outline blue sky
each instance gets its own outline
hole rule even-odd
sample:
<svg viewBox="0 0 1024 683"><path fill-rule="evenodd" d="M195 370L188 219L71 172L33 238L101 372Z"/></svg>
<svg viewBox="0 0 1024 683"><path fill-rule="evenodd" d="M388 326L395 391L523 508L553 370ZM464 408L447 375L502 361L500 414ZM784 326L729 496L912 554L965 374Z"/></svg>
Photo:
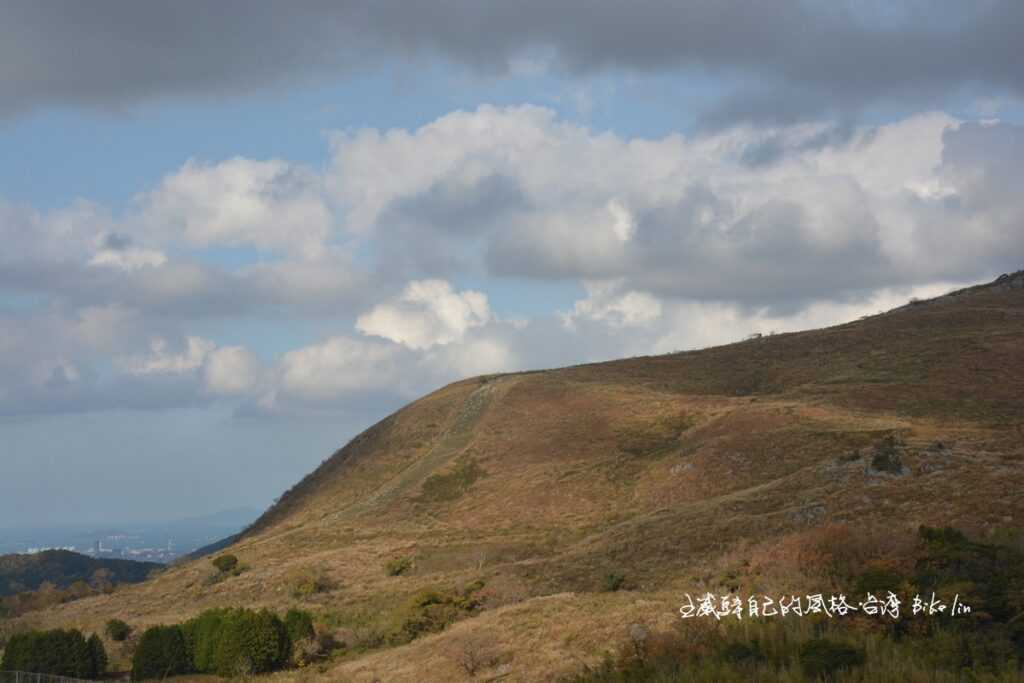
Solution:
<svg viewBox="0 0 1024 683"><path fill-rule="evenodd" d="M105 0L84 13L72 2L12 2L0 41L0 172L0 527L81 521L114 522L187 516L245 505L264 506L355 434L417 396L461 377L709 346L760 332L802 329L835 323L1018 269L1024 264L1024 208L1015 181L1024 158L1024 72L1016 55L1024 10L1011 0L955 5L943 2L874 3L748 2L522 3L514 12L492 3L218 4L142 4Z"/></svg>

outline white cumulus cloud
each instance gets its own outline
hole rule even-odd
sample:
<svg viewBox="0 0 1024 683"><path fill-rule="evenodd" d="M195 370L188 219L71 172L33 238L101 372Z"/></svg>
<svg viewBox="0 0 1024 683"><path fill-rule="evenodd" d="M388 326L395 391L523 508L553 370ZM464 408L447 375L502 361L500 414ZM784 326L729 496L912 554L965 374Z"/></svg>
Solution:
<svg viewBox="0 0 1024 683"><path fill-rule="evenodd" d="M136 375L184 373L200 369L207 357L217 346L213 341L190 335L185 341L184 348L176 352L170 348L166 338L155 338L151 341L149 354L134 355L121 361L122 368L129 373Z"/></svg>
<svg viewBox="0 0 1024 683"><path fill-rule="evenodd" d="M279 387L283 392L305 399L331 399L347 392L371 390L394 386L398 377L396 358L400 348L393 344L355 339L340 336L327 339L322 342L284 353L279 363Z"/></svg>
<svg viewBox="0 0 1024 683"><path fill-rule="evenodd" d="M106 249L99 251L90 259L89 264L95 266L105 266L119 268L125 270L132 270L147 266L155 267L164 265L167 261L167 257L160 250L132 248L123 250Z"/></svg>
<svg viewBox="0 0 1024 683"><path fill-rule="evenodd" d="M470 290L455 292L448 282L441 280L424 280L410 282L399 297L393 301L381 304L357 319L356 328L364 334L382 337L414 349L423 349L436 345L442 345L460 341L469 329L483 325L491 318L487 297L482 293Z"/></svg>
<svg viewBox="0 0 1024 683"><path fill-rule="evenodd" d="M164 178L157 188L138 197L141 213L139 219L148 229L167 239L177 240L196 247L223 246L250 246L265 250L276 250L295 254L305 258L317 258L323 255L332 233L334 219L322 190L322 180L315 172L302 166L280 160L259 161L241 158L235 158L215 164L204 164L190 160L178 171Z"/></svg>
<svg viewBox="0 0 1024 683"><path fill-rule="evenodd" d="M659 318L662 313L662 304L659 299L645 292L631 291L621 291L622 281L602 282L584 282L588 294L587 298L575 302L572 311L562 315L564 323L571 327L577 319L585 318L594 321L602 321L613 327L645 325Z"/></svg>
<svg viewBox="0 0 1024 683"><path fill-rule="evenodd" d="M254 389L259 383L262 370L261 361L251 352L242 346L227 346L211 351L207 356L204 368L204 379L207 390L214 394L223 395L245 395Z"/></svg>
<svg viewBox="0 0 1024 683"><path fill-rule="evenodd" d="M552 280L566 279L623 280L624 289L666 297L787 306L889 286L910 286L933 281L982 277L1017 265L1024 255L1021 225L1024 203L1011 192L991 196L1004 174L999 157L1014 158L1024 131L1012 125L973 126L941 113L923 113L882 125L850 127L827 123L731 128L705 135L628 138L558 119L553 111L536 106L486 107L453 112L417 129L346 133L333 136L334 158L326 179L329 190L345 208L347 227L380 243L394 266L449 280L465 267L500 276Z"/></svg>

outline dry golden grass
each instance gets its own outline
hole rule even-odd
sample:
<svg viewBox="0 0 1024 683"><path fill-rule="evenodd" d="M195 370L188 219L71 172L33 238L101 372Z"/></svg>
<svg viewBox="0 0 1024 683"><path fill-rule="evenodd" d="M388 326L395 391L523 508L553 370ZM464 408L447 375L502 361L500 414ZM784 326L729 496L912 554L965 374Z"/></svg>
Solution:
<svg viewBox="0 0 1024 683"><path fill-rule="evenodd" d="M599 659L606 647L633 621L656 625L673 620L681 594L714 586L746 561L742 579L750 588L780 590L794 576L794 562L823 561L810 550L839 524L896 529L951 524L983 534L1024 520L1024 291L982 288L824 330L776 336L695 352L468 380L435 391L366 431L295 487L231 549L250 570L213 585L204 580L213 570L207 558L172 568L151 581L26 616L36 626L74 625L96 632L112 616L136 627L181 621L210 606L241 605L282 610L297 605L340 623L360 611L387 614L418 590L485 580L480 614L402 646L346 655L325 669L281 673L269 680L442 681L471 679L453 654L469 636L485 638L489 662L475 677L504 675L503 681L541 681ZM872 472L872 453L889 434L897 439L904 476ZM423 483L431 476L450 475L467 461L480 471L441 497L424 495ZM290 577L315 569L329 577L334 588L300 597L290 590ZM388 576L384 564L397 557L412 557L415 565L401 576ZM601 592L610 571L626 577L623 592ZM882 544L859 550L884 556Z"/></svg>

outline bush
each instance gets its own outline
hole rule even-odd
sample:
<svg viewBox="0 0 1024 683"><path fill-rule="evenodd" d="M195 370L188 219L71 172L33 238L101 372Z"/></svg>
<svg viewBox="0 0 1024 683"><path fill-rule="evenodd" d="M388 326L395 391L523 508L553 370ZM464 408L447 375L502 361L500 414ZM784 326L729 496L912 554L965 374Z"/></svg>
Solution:
<svg viewBox="0 0 1024 683"><path fill-rule="evenodd" d="M1015 633L1013 637L1020 645L1020 652L1024 655L1024 623L1019 616L1024 613L1024 552L1017 548L969 540L962 532L952 528L935 528L921 527L918 532L922 543L914 572L915 589L924 596L933 592L959 595L961 601L972 607L972 620L952 619L948 613L938 618L949 628L978 627L978 620L992 620L989 626L1002 625L1009 628Z"/></svg>
<svg viewBox="0 0 1024 683"><path fill-rule="evenodd" d="M679 446L681 435L696 424L693 418L685 414L678 414L637 421L616 430L615 439L617 448L626 454L638 457L656 457L666 454Z"/></svg>
<svg viewBox="0 0 1024 683"><path fill-rule="evenodd" d="M878 596L883 596L889 591L898 592L904 578L895 570L879 567L870 567L858 577L854 591L854 595L862 597L869 593Z"/></svg>
<svg viewBox="0 0 1024 683"><path fill-rule="evenodd" d="M312 617L308 612L293 608L286 613L284 620L285 629L289 640L289 656L292 664L301 667L307 665L323 654L320 640L317 636Z"/></svg>
<svg viewBox="0 0 1024 683"><path fill-rule="evenodd" d="M182 625L181 630L190 656L190 668L196 672L215 674L227 677L244 674L269 672L286 665L291 649L291 639L282 619L267 610L255 611L242 608L234 609L216 608L205 611ZM297 633L302 627L296 626Z"/></svg>
<svg viewBox="0 0 1024 683"><path fill-rule="evenodd" d="M106 654L101 643L95 635L87 641L79 630L65 630L34 631L12 635L7 643L0 669L30 672L80 678L95 678L104 674L106 667Z"/></svg>
<svg viewBox="0 0 1024 683"><path fill-rule="evenodd" d="M225 554L219 556L212 560L212 564L217 570L223 574L231 572L237 568L238 564L238 559L235 555L229 554Z"/></svg>
<svg viewBox="0 0 1024 683"><path fill-rule="evenodd" d="M290 642L283 622L274 614L266 610L255 612L243 609L234 610L223 619L216 650L216 673L223 677L254 673L266 673L282 667L287 663L290 647Z"/></svg>
<svg viewBox="0 0 1024 683"><path fill-rule="evenodd" d="M814 678L829 677L841 670L849 669L863 665L865 658L864 652L846 644L822 638L808 640L800 647L800 659L801 667L808 676Z"/></svg>
<svg viewBox="0 0 1024 683"><path fill-rule="evenodd" d="M192 672L192 668L183 631L180 626L161 626L150 627L143 633L132 660L132 680L160 679Z"/></svg>
<svg viewBox="0 0 1024 683"><path fill-rule="evenodd" d="M288 581L292 597L298 600L305 599L315 594L327 592L334 588L334 583L329 577L325 569L321 567L305 567L292 570L288 575Z"/></svg>
<svg viewBox="0 0 1024 683"><path fill-rule="evenodd" d="M445 590L425 589L412 596L405 609L398 630L389 634L388 639L392 645L403 644L423 635L442 631L460 618L475 611L480 605L475 595L484 585L482 581L477 581L459 590Z"/></svg>
<svg viewBox="0 0 1024 683"><path fill-rule="evenodd" d="M963 532L952 527L936 528L928 527L923 525L918 528L919 537L926 543L935 546L951 546L955 547L965 545L968 541Z"/></svg>
<svg viewBox="0 0 1024 683"><path fill-rule="evenodd" d="M184 623L182 628L188 651L191 657L191 665L194 670L200 672L216 672L217 664L216 658L223 627L223 622L231 611L227 609L211 609L205 611L198 616Z"/></svg>
<svg viewBox="0 0 1024 683"><path fill-rule="evenodd" d="M604 585L605 592L615 592L621 589L625 582L625 577L623 574L616 572L611 572L605 576Z"/></svg>
<svg viewBox="0 0 1024 683"><path fill-rule="evenodd" d="M876 471L899 475L904 472L902 461L900 455L901 444L896 437L892 435L887 435L880 444L876 446L871 462L871 468Z"/></svg>
<svg viewBox="0 0 1024 683"><path fill-rule="evenodd" d="M301 640L315 638L315 631L312 616L306 611L292 608L286 613L284 621L285 627L290 640L294 642Z"/></svg>
<svg viewBox="0 0 1024 683"><path fill-rule="evenodd" d="M105 632L114 642L122 642L126 640L131 633L132 629L127 623L119 619L110 619L105 626Z"/></svg>
<svg viewBox="0 0 1024 683"><path fill-rule="evenodd" d="M475 460L466 458L460 458L452 470L444 474L432 474L422 484L420 500L424 502L448 502L459 498L478 480L487 474L485 470L479 466Z"/></svg>
<svg viewBox="0 0 1024 683"><path fill-rule="evenodd" d="M389 560L385 566L385 571L388 576L399 576L408 572L413 566L413 559L410 557L402 557Z"/></svg>
<svg viewBox="0 0 1024 683"><path fill-rule="evenodd" d="M475 678L478 672L495 666L499 661L500 657L497 642L494 638L476 634L469 634L452 640L446 649L447 656L471 678Z"/></svg>

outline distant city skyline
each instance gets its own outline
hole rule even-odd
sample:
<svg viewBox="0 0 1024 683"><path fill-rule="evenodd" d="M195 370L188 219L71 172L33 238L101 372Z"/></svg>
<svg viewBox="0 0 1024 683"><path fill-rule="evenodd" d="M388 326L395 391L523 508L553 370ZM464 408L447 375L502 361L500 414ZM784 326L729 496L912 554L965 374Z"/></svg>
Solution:
<svg viewBox="0 0 1024 683"><path fill-rule="evenodd" d="M168 520L146 524L125 520L120 524L101 527L59 525L48 528L16 528L0 529L0 555L15 553L33 554L50 550L65 550L95 557L107 557L162 562L168 562L204 546L238 532L257 518L261 511L253 508L226 510L204 518Z"/></svg>

